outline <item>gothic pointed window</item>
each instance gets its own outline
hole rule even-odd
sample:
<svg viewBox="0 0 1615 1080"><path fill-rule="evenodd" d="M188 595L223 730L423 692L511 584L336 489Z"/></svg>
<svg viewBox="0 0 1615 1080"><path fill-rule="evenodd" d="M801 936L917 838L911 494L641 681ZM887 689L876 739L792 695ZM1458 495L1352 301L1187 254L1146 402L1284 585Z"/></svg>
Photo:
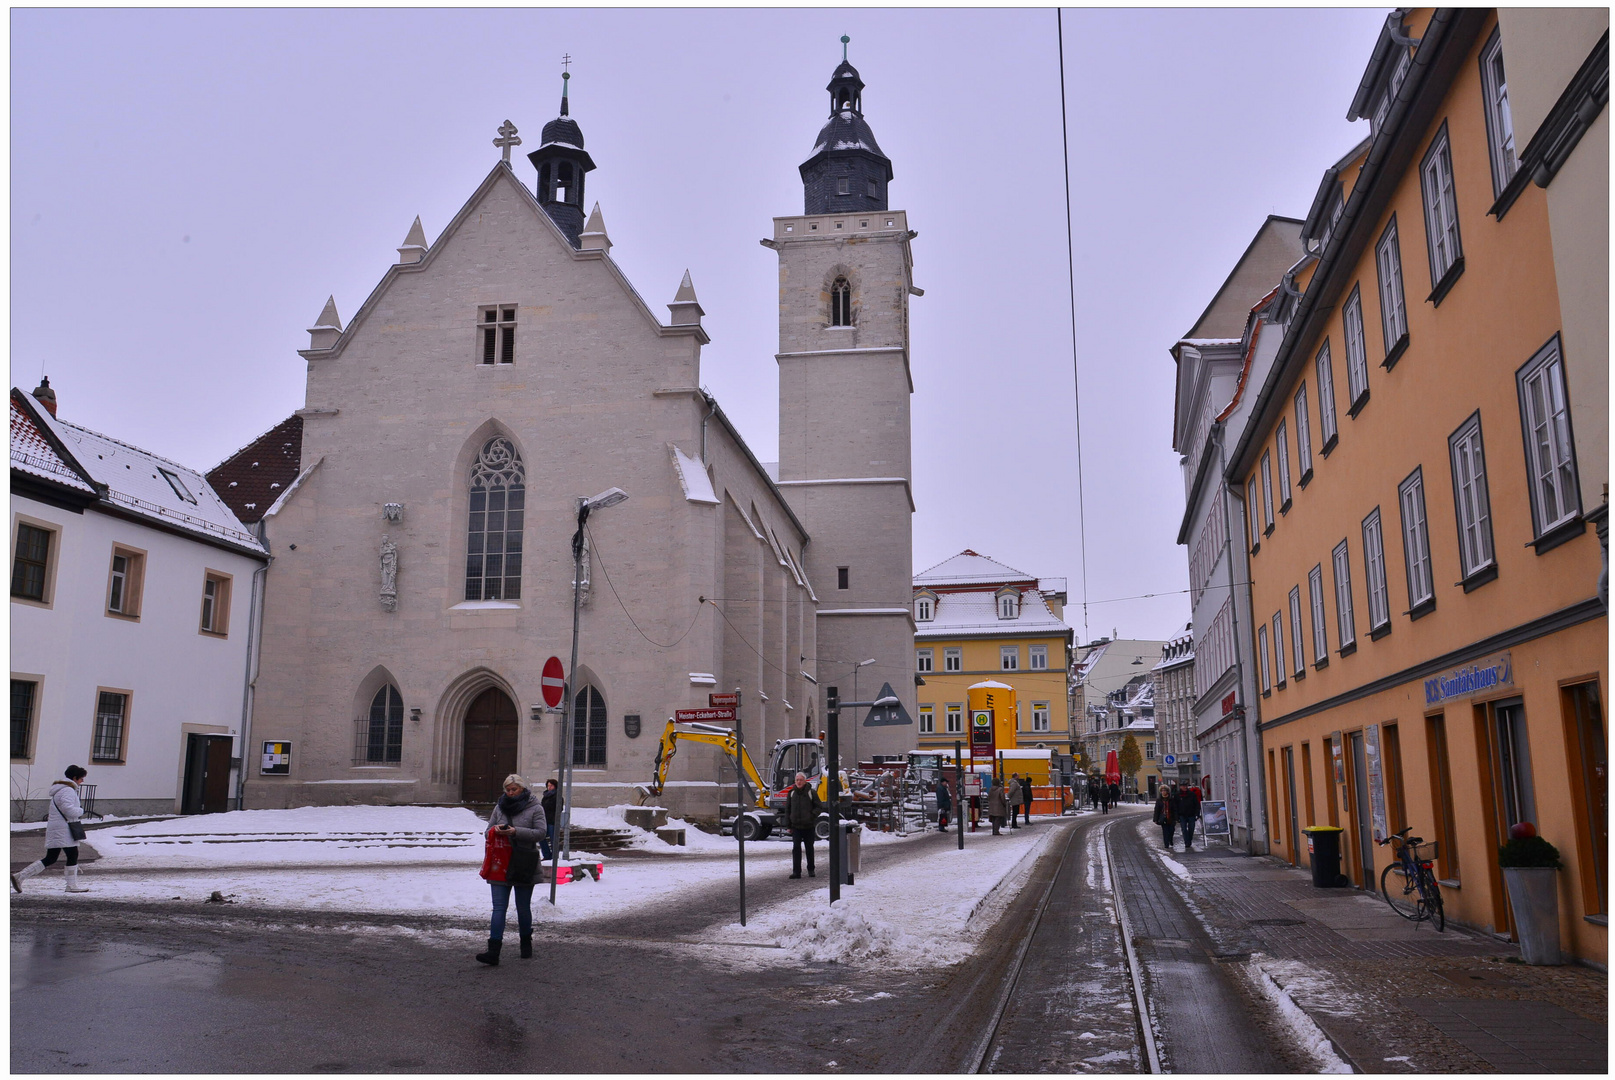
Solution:
<svg viewBox="0 0 1615 1080"><path fill-rule="evenodd" d="M471 470L470 480L465 601L518 600L521 595L522 544L525 491L523 462L509 438L495 436L485 444Z"/></svg>
<svg viewBox="0 0 1615 1080"><path fill-rule="evenodd" d="M603 696L594 686L586 686L575 696L573 719L573 764L588 767L604 767L606 763L607 711Z"/></svg>
<svg viewBox="0 0 1615 1080"><path fill-rule="evenodd" d="M400 693L395 686L389 684L379 689L372 700L367 717L359 721L355 763L363 765L395 765L400 764L404 709Z"/></svg>
<svg viewBox="0 0 1615 1080"><path fill-rule="evenodd" d="M833 283L831 289L831 326L853 326L850 282L844 277L837 277Z"/></svg>

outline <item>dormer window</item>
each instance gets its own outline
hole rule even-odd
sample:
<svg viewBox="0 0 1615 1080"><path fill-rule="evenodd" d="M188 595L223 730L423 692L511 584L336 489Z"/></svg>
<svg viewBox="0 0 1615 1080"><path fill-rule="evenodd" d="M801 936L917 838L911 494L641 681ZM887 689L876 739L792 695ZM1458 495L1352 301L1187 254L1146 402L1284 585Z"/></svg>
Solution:
<svg viewBox="0 0 1615 1080"><path fill-rule="evenodd" d="M915 603L915 621L920 622L932 621L935 616L935 608L936 600L934 596L928 595L923 595L916 598Z"/></svg>
<svg viewBox="0 0 1615 1080"><path fill-rule="evenodd" d="M837 178L837 195L848 195L850 192L850 179L845 177Z"/></svg>
<svg viewBox="0 0 1615 1080"><path fill-rule="evenodd" d="M1019 590L1007 589L999 592L997 596L997 611L999 619L1014 619L1019 617L1021 602Z"/></svg>
<svg viewBox="0 0 1615 1080"><path fill-rule="evenodd" d="M837 277L833 283L831 289L831 326L853 326L850 282L844 277Z"/></svg>

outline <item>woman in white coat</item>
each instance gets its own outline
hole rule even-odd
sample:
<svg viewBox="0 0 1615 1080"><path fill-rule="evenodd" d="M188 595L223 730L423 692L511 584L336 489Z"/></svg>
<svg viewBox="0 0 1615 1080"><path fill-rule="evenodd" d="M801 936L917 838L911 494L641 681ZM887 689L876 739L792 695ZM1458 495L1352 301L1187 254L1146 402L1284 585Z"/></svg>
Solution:
<svg viewBox="0 0 1615 1080"><path fill-rule="evenodd" d="M85 768L71 764L64 772L65 779L53 782L47 810L45 841L46 851L44 858L11 875L11 882L15 892L22 892L22 881L37 875L53 864L62 852L66 854L65 877L67 892L88 892L88 887L79 884L78 841L72 834L69 823L76 823L84 816L79 797L79 783L87 774Z"/></svg>

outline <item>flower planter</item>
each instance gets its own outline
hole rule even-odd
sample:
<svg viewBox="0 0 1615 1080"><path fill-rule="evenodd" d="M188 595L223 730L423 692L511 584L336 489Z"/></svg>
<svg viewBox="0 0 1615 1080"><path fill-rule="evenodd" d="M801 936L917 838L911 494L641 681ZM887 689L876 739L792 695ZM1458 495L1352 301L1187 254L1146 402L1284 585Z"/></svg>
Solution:
<svg viewBox="0 0 1615 1080"><path fill-rule="evenodd" d="M1502 867L1524 962L1531 965L1559 965L1565 963L1561 952L1556 869L1549 867Z"/></svg>

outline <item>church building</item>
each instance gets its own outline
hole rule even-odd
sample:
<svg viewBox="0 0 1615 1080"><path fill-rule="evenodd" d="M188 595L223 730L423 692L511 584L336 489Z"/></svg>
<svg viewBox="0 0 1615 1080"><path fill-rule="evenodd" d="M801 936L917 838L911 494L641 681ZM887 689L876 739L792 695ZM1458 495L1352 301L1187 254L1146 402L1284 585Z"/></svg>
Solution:
<svg viewBox="0 0 1615 1080"><path fill-rule="evenodd" d="M561 106L519 175L510 152L523 141L508 120L493 143L503 156L431 244L417 218L387 273L345 326L329 300L310 333L305 407L210 472L209 481L270 550L249 739L255 757L243 794L249 808L341 803L487 803L510 771L540 783L570 759L578 805L625 803L651 775L660 730L676 709L707 707L709 692L741 690L746 741L760 760L775 740L823 730L822 683L849 682L837 665L865 661L860 692L889 681L898 704L869 712L863 755L912 749L910 530L907 316L911 237L902 214L886 209L891 168L862 118L858 73L844 62L831 82L832 116L803 172L807 214L774 222L781 267L781 462L764 466L701 385L702 308L687 272L660 319L617 267L599 204L585 214L587 175L596 168L563 87ZM572 543L580 499L618 488L627 500L593 511L584 532L580 656L571 686L572 740L565 746L563 715L542 705L544 660L570 653L574 584ZM684 816L716 817L721 769L710 748L682 747L662 802Z"/></svg>

